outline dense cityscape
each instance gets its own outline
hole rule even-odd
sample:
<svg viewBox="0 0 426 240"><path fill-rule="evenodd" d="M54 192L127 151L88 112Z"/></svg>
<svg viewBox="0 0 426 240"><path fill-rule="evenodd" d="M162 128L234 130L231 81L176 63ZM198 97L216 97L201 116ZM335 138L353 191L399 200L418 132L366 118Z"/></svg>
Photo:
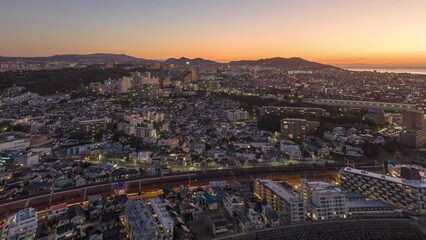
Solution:
<svg viewBox="0 0 426 240"><path fill-rule="evenodd" d="M174 1L93 0L89 1L14 1L0 0L0 182L0 240L273 240L277 239L300 240L426 240L426 35L421 30L426 28L426 4L422 1L335 1L331 0L311 1L190 0Z"/></svg>
<svg viewBox="0 0 426 240"><path fill-rule="evenodd" d="M372 225L380 218L392 219L392 224L374 234L388 234L393 223L405 229L399 232L405 235L409 229L413 237L422 235L412 224L414 216L426 214L425 152L420 149L425 147L426 138L424 112L426 108L424 79L422 75L364 72L354 72L323 65L312 70L304 61L295 69L240 63L222 64L190 59L170 59L164 62L136 63L65 63L50 62L39 64L9 61L2 64L5 73L15 75L27 74L29 79L37 71L62 71L51 66L69 67L76 71L94 66L99 71L124 67L129 73L116 79L108 78L101 82L88 81L75 89L68 89L64 92L45 92L36 84L6 86L1 94L1 199L3 222L2 238L7 239L12 236L34 236L38 239L118 239L206 239L216 237L231 239L255 235L295 237L298 231L291 226L333 221L370 220L356 224ZM288 59L272 59L275 64L284 65ZM282 230L288 228L295 233Z"/></svg>

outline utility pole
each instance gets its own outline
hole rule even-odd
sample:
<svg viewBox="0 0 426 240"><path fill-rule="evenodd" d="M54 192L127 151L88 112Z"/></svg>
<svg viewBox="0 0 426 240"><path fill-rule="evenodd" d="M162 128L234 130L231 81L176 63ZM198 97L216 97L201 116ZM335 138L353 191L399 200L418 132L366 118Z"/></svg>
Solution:
<svg viewBox="0 0 426 240"><path fill-rule="evenodd" d="M51 204L54 190L52 188L49 198L49 204Z"/></svg>
<svg viewBox="0 0 426 240"><path fill-rule="evenodd" d="M84 202L86 198L87 188L84 188L84 193L82 202L83 201Z"/></svg>

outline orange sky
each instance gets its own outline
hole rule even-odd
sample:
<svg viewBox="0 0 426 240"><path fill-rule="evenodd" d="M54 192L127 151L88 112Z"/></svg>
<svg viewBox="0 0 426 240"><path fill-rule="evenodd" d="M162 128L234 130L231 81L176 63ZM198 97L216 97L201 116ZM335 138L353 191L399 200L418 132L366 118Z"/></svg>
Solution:
<svg viewBox="0 0 426 240"><path fill-rule="evenodd" d="M402 64L409 65L426 64L426 0L407 0L403 1L389 0L313 0L307 1L285 0L270 0L266 1L254 0L215 0L205 1L189 0L173 1L163 0L157 1L115 0L28 1L3 1L0 10L0 55L9 56L43 56L70 53L88 53L101 52L122 53L148 59L165 59L171 57L200 57L222 61L241 59L254 59L272 57L301 57L309 60L335 64L365 63L372 64Z"/></svg>

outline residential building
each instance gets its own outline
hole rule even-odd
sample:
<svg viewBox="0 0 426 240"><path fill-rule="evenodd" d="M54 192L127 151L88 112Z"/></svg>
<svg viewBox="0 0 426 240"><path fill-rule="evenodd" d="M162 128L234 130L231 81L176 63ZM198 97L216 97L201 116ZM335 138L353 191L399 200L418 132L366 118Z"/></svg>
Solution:
<svg viewBox="0 0 426 240"><path fill-rule="evenodd" d="M156 133L156 130L152 128L146 127L137 127L135 128L136 132L136 137L143 138L151 138L155 137Z"/></svg>
<svg viewBox="0 0 426 240"><path fill-rule="evenodd" d="M130 239L134 240L149 239L173 239L173 235L174 221L166 209L165 204L160 198L153 198L145 201L140 199L134 200L127 202L125 212L125 220L126 231Z"/></svg>
<svg viewBox="0 0 426 240"><path fill-rule="evenodd" d="M303 157L301 149L299 145L295 144L287 143L283 141L283 142L280 143L280 150L284 153L289 156L290 159L302 159Z"/></svg>
<svg viewBox="0 0 426 240"><path fill-rule="evenodd" d="M152 152L146 151L140 151L142 152L138 152L137 159L138 162L148 164L152 163Z"/></svg>
<svg viewBox="0 0 426 240"><path fill-rule="evenodd" d="M14 214L10 215L5 224L4 225L1 236L1 240L20 239L24 240L34 239L36 233L37 225L37 213L35 209L31 208L25 208Z"/></svg>
<svg viewBox="0 0 426 240"><path fill-rule="evenodd" d="M119 79L118 84L118 93L121 94L127 93L127 92L131 86L131 82L132 78L130 77L123 77Z"/></svg>
<svg viewBox="0 0 426 240"><path fill-rule="evenodd" d="M68 203L59 203L61 204L54 205L49 208L48 214L48 218L50 219L56 217L57 217L62 214L67 212L68 209L67 204Z"/></svg>
<svg viewBox="0 0 426 240"><path fill-rule="evenodd" d="M308 136L314 134L316 130L319 126L319 122L317 121L311 121L304 119L287 118L281 120L281 134L284 139L295 140L303 139Z"/></svg>
<svg viewBox="0 0 426 240"><path fill-rule="evenodd" d="M307 210L308 216L314 220L329 220L339 218L346 218L348 213L346 203L346 199L344 193L338 190L335 185L329 183L323 182L309 182L305 179L302 179L300 192L302 196Z"/></svg>
<svg viewBox="0 0 426 240"><path fill-rule="evenodd" d="M23 150L29 147L30 145L30 138L28 135L16 132L8 132L10 133L6 133L0 134L0 151L7 150Z"/></svg>
<svg viewBox="0 0 426 240"><path fill-rule="evenodd" d="M425 129L405 129L401 131L399 138L399 142L403 145L407 147L414 148L419 148L425 145L426 143L426 133Z"/></svg>
<svg viewBox="0 0 426 240"><path fill-rule="evenodd" d="M77 121L74 123L75 131L76 133L89 134L96 134L102 132L106 130L107 120L108 119L95 119L91 120L81 120Z"/></svg>
<svg viewBox="0 0 426 240"><path fill-rule="evenodd" d="M402 217L403 213L402 209L393 206L389 204L379 200L363 200L361 201L347 201L346 205L348 209L348 217L355 218L397 218Z"/></svg>
<svg viewBox="0 0 426 240"><path fill-rule="evenodd" d="M232 216L236 216L244 207L244 200L240 197L232 193L230 193L226 192L223 201L224 206L227 212Z"/></svg>
<svg viewBox="0 0 426 240"><path fill-rule="evenodd" d="M285 211L287 215L287 220L292 223L297 222L305 221L305 214L306 210L304 204L303 199L293 192L268 179L255 179L254 191L255 195L262 200L266 200L267 205L271 206L273 211Z"/></svg>
<svg viewBox="0 0 426 240"><path fill-rule="evenodd" d="M355 192L361 193L372 199L378 199L405 209L413 211L422 214L426 214L426 182L421 180L407 180L399 178L387 176L375 173L348 167L340 169L341 179L341 186L344 191Z"/></svg>
<svg viewBox="0 0 426 240"><path fill-rule="evenodd" d="M249 113L247 111L237 110L235 111L227 111L225 112L227 120L232 121L240 121L249 119Z"/></svg>

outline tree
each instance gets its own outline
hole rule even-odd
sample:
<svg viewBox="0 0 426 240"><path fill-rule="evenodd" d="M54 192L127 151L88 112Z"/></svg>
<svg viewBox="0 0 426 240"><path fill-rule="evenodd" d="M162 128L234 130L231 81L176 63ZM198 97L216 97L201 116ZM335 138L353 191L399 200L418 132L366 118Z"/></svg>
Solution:
<svg viewBox="0 0 426 240"><path fill-rule="evenodd" d="M276 115L263 115L265 116L261 116L258 120L258 128L262 130L265 130L273 132L280 132L281 128L281 117Z"/></svg>

